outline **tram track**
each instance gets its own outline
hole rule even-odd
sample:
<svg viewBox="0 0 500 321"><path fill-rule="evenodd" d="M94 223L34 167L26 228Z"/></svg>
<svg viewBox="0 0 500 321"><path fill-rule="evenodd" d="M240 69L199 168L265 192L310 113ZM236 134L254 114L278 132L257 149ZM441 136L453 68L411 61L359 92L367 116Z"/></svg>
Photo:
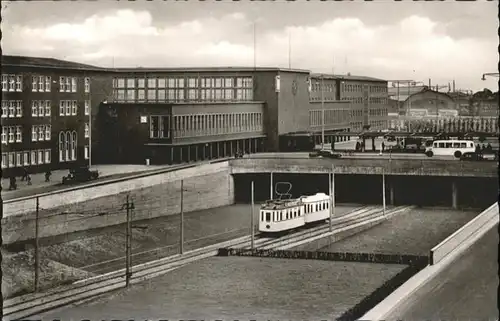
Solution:
<svg viewBox="0 0 500 321"><path fill-rule="evenodd" d="M4 320L15 320L39 314L55 308L84 300L125 287L125 268L76 282L70 285L54 288L42 293L32 293L4 301ZM211 245L187 252L182 255L177 254L172 256L149 262L136 265L131 268L132 274L130 283L134 284L169 272L192 262L217 255L219 248L236 248L248 245L251 239L248 235L239 238ZM285 246L290 247L303 242L312 237L319 237L329 231L328 223L277 238L266 237L261 233L257 234L254 243L256 248L279 248ZM337 223L332 224L335 230L343 230L356 227L377 219L382 220L384 215L380 213L381 209L370 209L365 207L343 215L335 219ZM392 212L403 211L405 207L398 207L387 211L385 215L390 216Z"/></svg>

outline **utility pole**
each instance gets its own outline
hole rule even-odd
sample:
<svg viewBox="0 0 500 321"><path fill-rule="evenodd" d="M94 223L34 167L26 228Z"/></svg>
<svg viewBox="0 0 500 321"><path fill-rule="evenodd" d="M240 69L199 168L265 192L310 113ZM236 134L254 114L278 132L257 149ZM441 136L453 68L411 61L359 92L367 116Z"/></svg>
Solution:
<svg viewBox="0 0 500 321"><path fill-rule="evenodd" d="M39 288L39 272L40 268L39 251L39 197L36 197L36 208L35 229L35 277L34 288L35 292L38 292Z"/></svg>
<svg viewBox="0 0 500 321"><path fill-rule="evenodd" d="M130 196L128 195L127 194L125 207L126 207L126 247L126 287L130 287L130 281L132 273L131 272L131 231L132 233L131 224L131 212L134 208L134 203L130 201Z"/></svg>
<svg viewBox="0 0 500 321"><path fill-rule="evenodd" d="M331 210L332 219L335 217L335 208L336 204L335 195L335 180L334 165L332 165L332 183L331 181L332 189L332 198L331 196L332 204L332 212ZM332 220L331 221L330 226L330 230L332 230Z"/></svg>
<svg viewBox="0 0 500 321"><path fill-rule="evenodd" d="M184 195L183 197L184 189L184 184L183 180L181 180L181 184L180 207L180 241L179 239L180 245L180 254L182 255L184 252L183 244L184 238L184 216L183 201Z"/></svg>
<svg viewBox="0 0 500 321"><path fill-rule="evenodd" d="M385 217L386 211L386 193L385 188L386 190L385 179L385 170L386 169L382 168L382 185L383 209L383 214Z"/></svg>
<svg viewBox="0 0 500 321"><path fill-rule="evenodd" d="M251 184L251 249L253 250L255 245L254 242L255 231L254 220L254 181L252 181Z"/></svg>
<svg viewBox="0 0 500 321"><path fill-rule="evenodd" d="M322 150L324 149L324 145L325 137L324 138L325 132L325 118L324 99L324 75L322 75L321 78L321 97L322 115L322 143L321 141Z"/></svg>

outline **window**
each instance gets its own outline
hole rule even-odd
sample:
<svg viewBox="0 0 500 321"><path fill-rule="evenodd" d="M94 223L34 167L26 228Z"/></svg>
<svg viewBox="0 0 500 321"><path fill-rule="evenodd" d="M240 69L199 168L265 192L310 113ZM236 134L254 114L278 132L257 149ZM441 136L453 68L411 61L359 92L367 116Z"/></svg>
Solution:
<svg viewBox="0 0 500 321"><path fill-rule="evenodd" d="M156 99L156 90L148 90L147 93L147 99L150 100L155 101Z"/></svg>
<svg viewBox="0 0 500 321"><path fill-rule="evenodd" d="M117 78L116 81L115 87L118 88L125 88L125 79L123 78Z"/></svg>
<svg viewBox="0 0 500 321"><path fill-rule="evenodd" d="M46 100L45 103L45 116L51 116L51 102L50 100Z"/></svg>
<svg viewBox="0 0 500 321"><path fill-rule="evenodd" d="M156 78L148 78L148 88L156 88Z"/></svg>
<svg viewBox="0 0 500 321"><path fill-rule="evenodd" d="M139 89L138 92L138 100L143 101L145 98L145 90L143 89Z"/></svg>
<svg viewBox="0 0 500 321"><path fill-rule="evenodd" d="M37 125L38 131L38 141L43 141L45 137L45 130L44 125L39 125L38 127Z"/></svg>
<svg viewBox="0 0 500 321"><path fill-rule="evenodd" d="M70 132L66 132L65 135L65 159L67 160L71 160L70 156L71 142L71 134Z"/></svg>
<svg viewBox="0 0 500 321"><path fill-rule="evenodd" d="M9 91L15 91L15 76L13 75L9 75Z"/></svg>
<svg viewBox="0 0 500 321"><path fill-rule="evenodd" d="M18 153L20 152L16 153L16 166L20 167L21 165L22 167L22 153Z"/></svg>
<svg viewBox="0 0 500 321"><path fill-rule="evenodd" d="M36 159L37 154L36 151L31 151L30 155L31 157L30 156L31 163L32 165L36 165L37 164Z"/></svg>
<svg viewBox="0 0 500 321"><path fill-rule="evenodd" d="M8 128L4 126L2 127L1 142L3 144L7 144Z"/></svg>
<svg viewBox="0 0 500 321"><path fill-rule="evenodd" d="M72 135L71 144L71 158L72 160L76 160L77 158L76 149L77 151L77 135L76 131L73 131Z"/></svg>
<svg viewBox="0 0 500 321"><path fill-rule="evenodd" d="M51 125L45 125L45 140L47 141L51 140Z"/></svg>
<svg viewBox="0 0 500 321"><path fill-rule="evenodd" d="M65 134L62 132L60 132L59 137L59 161L62 162L65 160L65 151L64 153L65 145Z"/></svg>
<svg viewBox="0 0 500 321"><path fill-rule="evenodd" d="M2 168L6 168L7 166L7 156L8 154L6 153L2 153L2 159L1 166Z"/></svg>
<svg viewBox="0 0 500 321"><path fill-rule="evenodd" d="M14 143L15 141L15 127L9 126L8 129L8 142L10 143Z"/></svg>
<svg viewBox="0 0 500 321"><path fill-rule="evenodd" d="M87 76L84 80L84 92L86 93L90 93L90 78L88 77Z"/></svg>
<svg viewBox="0 0 500 321"><path fill-rule="evenodd" d="M8 109L9 101L5 100L2 100L2 116L0 117L4 118L8 117Z"/></svg>
<svg viewBox="0 0 500 321"><path fill-rule="evenodd" d="M87 144L84 148L84 159L89 159L89 147Z"/></svg>
<svg viewBox="0 0 500 321"><path fill-rule="evenodd" d="M39 150L38 153L38 164L43 164L44 157L43 157L44 155L42 154L44 154L42 150Z"/></svg>
<svg viewBox="0 0 500 321"><path fill-rule="evenodd" d="M196 88L197 86L197 78L189 77L188 80L188 87L191 88Z"/></svg>
<svg viewBox="0 0 500 321"><path fill-rule="evenodd" d="M28 164L29 166L29 152L25 151L27 152L23 152L23 165L27 166Z"/></svg>
<svg viewBox="0 0 500 321"><path fill-rule="evenodd" d="M89 115L90 109L90 102L89 100L85 100L84 111L85 115Z"/></svg>
<svg viewBox="0 0 500 321"><path fill-rule="evenodd" d="M138 84L138 88L145 88L145 79L141 78L140 79L139 78L137 82Z"/></svg>
<svg viewBox="0 0 500 321"><path fill-rule="evenodd" d="M7 91L8 89L8 75L2 75L2 91Z"/></svg>
<svg viewBox="0 0 500 321"><path fill-rule="evenodd" d="M38 130L36 125L33 125L32 128L32 140L33 142L38 140Z"/></svg>
<svg viewBox="0 0 500 321"><path fill-rule="evenodd" d="M45 108L45 102L43 101L38 101L38 113L39 117L43 117L44 116Z"/></svg>
<svg viewBox="0 0 500 321"><path fill-rule="evenodd" d="M77 82L75 77L70 77L72 78L67 78L66 83L67 81L66 90L68 93L69 91L70 83L69 83L71 79L71 92L77 92Z"/></svg>
<svg viewBox="0 0 500 321"><path fill-rule="evenodd" d="M22 105L22 101L21 100L17 100L19 101L16 101L16 116L18 117L22 117L23 113Z"/></svg>
<svg viewBox="0 0 500 321"><path fill-rule="evenodd" d="M72 108L71 113L73 116L77 115L77 101L73 100L72 103Z"/></svg>
<svg viewBox="0 0 500 321"><path fill-rule="evenodd" d="M38 87L37 85L38 77L36 76L32 76L32 92L36 92Z"/></svg>
<svg viewBox="0 0 500 321"><path fill-rule="evenodd" d="M16 126L16 142L22 142L22 127L20 126Z"/></svg>
<svg viewBox="0 0 500 321"><path fill-rule="evenodd" d="M66 82L65 77L60 77L60 92L65 92L66 88Z"/></svg>
<svg viewBox="0 0 500 321"><path fill-rule="evenodd" d="M45 92L50 92L51 90L51 78L52 77L48 76L46 77L45 78Z"/></svg>
<svg viewBox="0 0 500 321"><path fill-rule="evenodd" d="M89 124L87 123L85 123L85 132L84 137L87 138L89 137Z"/></svg>
<svg viewBox="0 0 500 321"><path fill-rule="evenodd" d="M66 101L66 113L65 113L67 116L71 115L71 107L72 109L71 101L67 100L69 101Z"/></svg>
<svg viewBox="0 0 500 321"><path fill-rule="evenodd" d="M150 138L159 138L159 116L150 116Z"/></svg>
<svg viewBox="0 0 500 321"><path fill-rule="evenodd" d="M453 148L460 148L460 143L458 142L454 142L453 144Z"/></svg>
<svg viewBox="0 0 500 321"><path fill-rule="evenodd" d="M9 153L8 155L8 159L9 167L15 167L15 154L13 153Z"/></svg>
<svg viewBox="0 0 500 321"><path fill-rule="evenodd" d="M45 164L50 164L51 162L51 150L49 149L47 149L43 152L45 152Z"/></svg>
<svg viewBox="0 0 500 321"><path fill-rule="evenodd" d="M16 105L16 101L9 101L9 117L15 117Z"/></svg>
<svg viewBox="0 0 500 321"><path fill-rule="evenodd" d="M65 109L66 101L62 100L60 102L60 116L64 116L65 114Z"/></svg>
<svg viewBox="0 0 500 321"><path fill-rule="evenodd" d="M45 81L44 80L44 76L39 76L38 79L38 90L39 92L43 92L44 90Z"/></svg>
<svg viewBox="0 0 500 321"><path fill-rule="evenodd" d="M127 81L127 88L135 88L135 79L133 78L128 78Z"/></svg>
<svg viewBox="0 0 500 321"><path fill-rule="evenodd" d="M158 88L165 88L166 86L166 82L164 78L158 78Z"/></svg>

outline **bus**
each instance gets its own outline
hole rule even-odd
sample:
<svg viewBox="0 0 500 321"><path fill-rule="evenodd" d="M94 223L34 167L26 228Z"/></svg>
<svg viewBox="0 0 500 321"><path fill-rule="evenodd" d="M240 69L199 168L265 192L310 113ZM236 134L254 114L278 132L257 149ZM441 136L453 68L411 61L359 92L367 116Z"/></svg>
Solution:
<svg viewBox="0 0 500 321"><path fill-rule="evenodd" d="M459 158L465 153L475 152L475 143L471 140L437 140L432 143L432 146L427 147L425 152L426 156L430 157L435 156L453 156Z"/></svg>

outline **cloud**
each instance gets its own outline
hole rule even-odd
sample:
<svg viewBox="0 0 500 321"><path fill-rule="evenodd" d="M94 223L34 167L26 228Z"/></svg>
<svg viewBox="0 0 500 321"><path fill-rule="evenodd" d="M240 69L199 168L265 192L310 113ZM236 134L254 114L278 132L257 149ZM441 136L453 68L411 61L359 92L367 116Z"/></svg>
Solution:
<svg viewBox="0 0 500 321"><path fill-rule="evenodd" d="M367 25L357 17L344 17L295 26L287 26L275 29L264 29L265 22L258 22L256 54L258 65L287 67L290 43L292 67L316 71L361 74L389 79L423 79L432 78L434 83L446 84L455 78L462 87L481 88L485 85L478 80L482 73L496 70L497 56L496 51L497 39L485 37L478 38L468 37L455 38L446 33L448 23L435 21L425 16L412 15L403 17L399 22L375 25ZM187 21L171 22L152 18L150 11L126 9L92 15L78 22L65 22L40 26L10 24L2 40L4 52L8 54L39 55L48 56L107 66L114 60L115 66L157 66L161 67L182 66L253 66L253 22L244 13L234 12L216 16L208 14Z"/></svg>

